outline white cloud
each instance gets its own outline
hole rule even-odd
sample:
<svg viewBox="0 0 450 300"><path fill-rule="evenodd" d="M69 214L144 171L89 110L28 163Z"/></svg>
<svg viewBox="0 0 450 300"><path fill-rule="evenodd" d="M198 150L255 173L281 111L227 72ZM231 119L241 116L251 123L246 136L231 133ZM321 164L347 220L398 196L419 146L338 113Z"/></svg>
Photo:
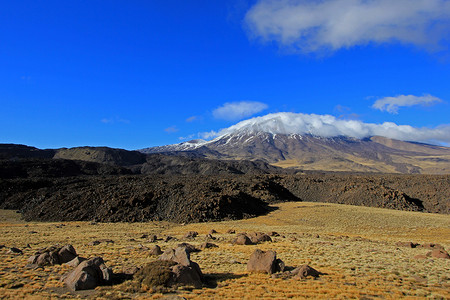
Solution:
<svg viewBox="0 0 450 300"><path fill-rule="evenodd" d="M208 138L216 137L242 130L246 131L255 132L263 131L278 134L310 134L324 137L345 136L357 138L363 138L373 136L383 136L389 138L407 141L412 141L430 143L450 143L450 125L442 125L435 128L429 128L425 127L419 128L408 125L400 125L390 122L385 122L381 124L367 123L357 120L342 120L330 115L320 115L282 112L271 114L242 121L230 127L223 129L218 132L209 132Z"/></svg>
<svg viewBox="0 0 450 300"><path fill-rule="evenodd" d="M118 123L129 124L130 122L129 120L120 118L105 118L101 119L101 122L105 124L114 124Z"/></svg>
<svg viewBox="0 0 450 300"><path fill-rule="evenodd" d="M275 41L283 46L292 47L300 52L310 53L318 51L335 51L339 49L372 43L377 44L395 42L413 45L430 50L435 50L441 47L443 42L447 39L450 28L450 1L446 0L331 0L316 1L296 0L260 0L247 12L245 20L252 35L266 41Z"/></svg>
<svg viewBox="0 0 450 300"><path fill-rule="evenodd" d="M171 126L169 127L164 129L165 132L170 133L174 133L180 130L174 125L175 126Z"/></svg>
<svg viewBox="0 0 450 300"><path fill-rule="evenodd" d="M244 118L249 117L264 110L269 107L264 103L253 101L242 101L240 102L232 102L226 103L222 106L218 108L213 111L213 116L218 119L230 120L231 121L239 120Z"/></svg>
<svg viewBox="0 0 450 300"><path fill-rule="evenodd" d="M198 120L199 120L199 117L197 116L192 116L188 118L187 117L186 122L190 123Z"/></svg>
<svg viewBox="0 0 450 300"><path fill-rule="evenodd" d="M400 107L406 107L418 105L424 106L428 106L443 101L438 98L428 94L422 96L406 95L401 95L394 97L386 97L376 100L372 106L372 108L377 109L382 111L386 111L390 113L397 114Z"/></svg>
<svg viewBox="0 0 450 300"><path fill-rule="evenodd" d="M202 139L206 139L206 140L217 137L218 135L219 137L219 133L215 131L211 130L213 131L207 132L202 132L198 133L198 136L202 138Z"/></svg>

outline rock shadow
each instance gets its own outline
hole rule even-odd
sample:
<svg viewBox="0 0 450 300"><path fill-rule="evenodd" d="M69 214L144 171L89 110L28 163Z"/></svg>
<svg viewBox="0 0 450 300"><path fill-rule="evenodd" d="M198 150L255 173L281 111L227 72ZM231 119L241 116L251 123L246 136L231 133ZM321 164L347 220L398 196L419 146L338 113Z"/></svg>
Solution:
<svg viewBox="0 0 450 300"><path fill-rule="evenodd" d="M223 273L211 273L207 274L204 274L204 279L203 277L204 285L205 287L210 288L215 288L217 287L219 282L232 279L237 279L248 276L247 274L243 274Z"/></svg>

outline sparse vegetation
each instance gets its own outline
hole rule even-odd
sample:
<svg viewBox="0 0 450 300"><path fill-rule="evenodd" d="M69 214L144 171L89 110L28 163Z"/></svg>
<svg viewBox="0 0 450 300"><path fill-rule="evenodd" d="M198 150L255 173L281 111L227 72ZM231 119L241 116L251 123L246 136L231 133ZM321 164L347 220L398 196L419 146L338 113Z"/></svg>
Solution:
<svg viewBox="0 0 450 300"><path fill-rule="evenodd" d="M78 222L49 223L19 221L19 215L9 211L1 211L0 222L1 243L6 246L0 250L0 298L83 298L96 297L112 299L116 298L155 299L166 296L155 289L132 289L130 280L110 286L103 286L91 291L69 292L58 279L72 268L63 264L27 270L27 259L39 249L55 244L71 243L80 255L86 257L101 256L117 275L125 268L147 265L156 259L147 252L155 244L160 245L163 250L177 246L188 231L196 231L200 234L187 242L199 248L212 228L216 230L214 243L220 246L191 254L191 258L199 264L206 279L203 289L190 289L180 288L171 292L188 299L227 298L302 298L306 297L323 298L351 298L374 297L394 298L417 297L444 299L450 297L448 275L450 260L434 258L414 259L415 255L428 253L429 249L400 247L396 246L396 242L439 243L446 249L450 249L450 217L446 215L420 213L322 203L291 202L276 205L280 208L265 216L245 220L181 225L165 222L131 223L100 223ZM256 248L276 251L278 257L284 261L289 268L307 264L324 274L317 279L308 278L303 280L274 278L267 274L255 274L246 272L246 264L250 256ZM267 232L277 231L281 236L272 237L273 242L266 242L255 245L231 245L236 234L225 233L232 228L238 233L258 231ZM6 254L9 247L16 247L24 251L23 255ZM94 246L89 242L110 238L114 243L103 242ZM147 236L155 234L158 238L155 243L149 242ZM162 239L169 235L177 238L166 242Z"/></svg>

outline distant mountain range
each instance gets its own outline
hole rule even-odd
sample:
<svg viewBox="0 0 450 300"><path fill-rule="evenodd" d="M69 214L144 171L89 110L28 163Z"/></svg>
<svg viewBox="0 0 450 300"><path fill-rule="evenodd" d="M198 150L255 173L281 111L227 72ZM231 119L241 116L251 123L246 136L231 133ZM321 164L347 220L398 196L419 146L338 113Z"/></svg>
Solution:
<svg viewBox="0 0 450 300"><path fill-rule="evenodd" d="M342 135L325 137L312 133L295 133L295 129L288 115L274 114L273 118L262 118L241 122L211 141L197 140L171 145L141 149L141 153L159 153L225 160L262 160L275 166L305 170L349 172L415 173L434 174L450 174L450 148L414 142L402 141L379 136L365 137L361 138Z"/></svg>
<svg viewBox="0 0 450 300"><path fill-rule="evenodd" d="M194 140L177 144L149 148L133 151L103 147L83 147L52 149L43 150L28 146L11 144L0 144L0 176L35 176L52 173L56 176L79 174L201 174L205 175L224 174L247 174L292 173L300 171L366 172L373 173L441 174L450 174L450 148L422 143L402 141L380 136L363 137L361 133L370 132L371 128L360 128L357 123L321 120L316 116L286 113L278 113L243 121L220 132L217 138L209 141L201 140Z"/></svg>

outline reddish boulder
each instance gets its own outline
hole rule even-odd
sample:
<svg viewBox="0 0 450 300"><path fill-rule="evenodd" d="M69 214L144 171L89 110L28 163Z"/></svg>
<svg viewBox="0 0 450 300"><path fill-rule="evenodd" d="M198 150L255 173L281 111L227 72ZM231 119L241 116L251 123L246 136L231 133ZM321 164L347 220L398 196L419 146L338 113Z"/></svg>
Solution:
<svg viewBox="0 0 450 300"><path fill-rule="evenodd" d="M439 244L429 243L425 243L427 244L423 244L418 247L429 249L438 249L445 250L443 246Z"/></svg>
<svg viewBox="0 0 450 300"><path fill-rule="evenodd" d="M254 244L248 236L244 234L240 234L233 240L232 244L239 245L252 245Z"/></svg>
<svg viewBox="0 0 450 300"><path fill-rule="evenodd" d="M276 251L263 251L259 249L256 249L251 256L247 264L247 270L251 272L262 272L266 273L271 274L284 270L284 263L280 260L276 258Z"/></svg>
<svg viewBox="0 0 450 300"><path fill-rule="evenodd" d="M161 246L156 245L152 247L149 251L150 255L157 256L163 254L163 252L160 247Z"/></svg>
<svg viewBox="0 0 450 300"><path fill-rule="evenodd" d="M183 238L187 239L191 239L196 237L198 236L198 232L194 231L190 231L186 233L183 237Z"/></svg>
<svg viewBox="0 0 450 300"><path fill-rule="evenodd" d="M435 249L428 253L427 252L427 256L430 257L439 258L450 259L450 255L444 250L439 249Z"/></svg>
<svg viewBox="0 0 450 300"><path fill-rule="evenodd" d="M396 245L398 247L402 247L415 248L419 245L418 243L408 242L397 242Z"/></svg>
<svg viewBox="0 0 450 300"><path fill-rule="evenodd" d="M188 243L181 243L177 245L177 247L181 247L186 249L189 253L200 252L201 250L197 248L193 245Z"/></svg>
<svg viewBox="0 0 450 300"><path fill-rule="evenodd" d="M73 267L77 267L80 263L86 260L87 259L79 256L77 256L77 257L68 262L65 263L65 264Z"/></svg>
<svg viewBox="0 0 450 300"><path fill-rule="evenodd" d="M270 236L264 233L260 232L254 232L247 235L249 237L252 242L252 243L257 244L263 242L272 242L272 240Z"/></svg>
<svg viewBox="0 0 450 300"><path fill-rule="evenodd" d="M200 247L202 249L212 248L216 248L219 247L215 244L207 242L203 243Z"/></svg>
<svg viewBox="0 0 450 300"><path fill-rule="evenodd" d="M113 274L111 269L107 267L101 257L94 257L81 263L71 272L62 278L64 282L72 291L82 290L93 289L98 286L110 283L112 278L111 278Z"/></svg>
<svg viewBox="0 0 450 300"><path fill-rule="evenodd" d="M77 253L72 245L69 244L62 247L58 245L52 246L47 248L41 249L28 259L28 262L32 264L36 264L40 266L49 265L53 265L66 263L72 260L77 257Z"/></svg>
<svg viewBox="0 0 450 300"><path fill-rule="evenodd" d="M305 264L291 271L291 274L295 275L294 278L303 279L309 276L314 277L318 277L322 274L313 268Z"/></svg>

